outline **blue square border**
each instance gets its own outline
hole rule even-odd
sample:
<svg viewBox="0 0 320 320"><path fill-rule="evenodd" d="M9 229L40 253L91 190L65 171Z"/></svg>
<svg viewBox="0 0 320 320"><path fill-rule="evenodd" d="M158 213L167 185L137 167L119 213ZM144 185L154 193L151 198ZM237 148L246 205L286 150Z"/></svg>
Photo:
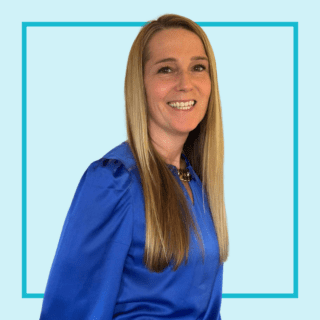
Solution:
<svg viewBox="0 0 320 320"><path fill-rule="evenodd" d="M293 100L294 104L293 109L293 178L293 233L294 237L293 242L294 246L293 259L293 279L294 289L293 293L238 293L234 294L230 293L222 294L222 298L298 298L298 22L195 22L202 27L293 27ZM22 22L22 298L43 298L45 294L27 293L27 196L27 103L27 28L30 27L143 27L148 22Z"/></svg>

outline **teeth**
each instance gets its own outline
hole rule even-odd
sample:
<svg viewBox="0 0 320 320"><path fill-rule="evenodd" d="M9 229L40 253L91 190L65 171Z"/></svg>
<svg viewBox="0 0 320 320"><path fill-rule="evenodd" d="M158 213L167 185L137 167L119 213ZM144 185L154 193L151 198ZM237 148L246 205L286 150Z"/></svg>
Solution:
<svg viewBox="0 0 320 320"><path fill-rule="evenodd" d="M180 102L173 103L169 103L170 106L173 107L180 108L184 108L188 107L186 108L193 106L195 102L196 101L192 100L188 102L183 103L185 102L178 103Z"/></svg>

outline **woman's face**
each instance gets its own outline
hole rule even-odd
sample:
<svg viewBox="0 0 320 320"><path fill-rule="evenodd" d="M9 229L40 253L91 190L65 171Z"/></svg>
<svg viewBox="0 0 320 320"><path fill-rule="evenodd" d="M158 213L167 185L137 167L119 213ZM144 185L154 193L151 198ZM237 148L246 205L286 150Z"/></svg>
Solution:
<svg viewBox="0 0 320 320"><path fill-rule="evenodd" d="M194 130L205 116L211 91L211 82L209 74L209 62L202 43L199 37L192 32L184 29L171 29L160 31L153 36L149 43L150 59L145 65L144 78L144 84L146 90L149 114L148 121L148 128L152 138L160 137L164 139L169 137L178 136L187 137L190 131ZM191 110L178 110L167 103L182 100L196 100L197 102ZM160 62L159 61L170 58L170 61ZM193 59L196 57L207 58L205 59Z"/></svg>

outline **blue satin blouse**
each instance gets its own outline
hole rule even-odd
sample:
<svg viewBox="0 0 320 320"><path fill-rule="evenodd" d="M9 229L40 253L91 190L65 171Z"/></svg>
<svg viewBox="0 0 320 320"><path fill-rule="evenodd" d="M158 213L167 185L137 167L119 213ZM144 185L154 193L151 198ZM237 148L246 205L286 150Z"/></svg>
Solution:
<svg viewBox="0 0 320 320"><path fill-rule="evenodd" d="M107 320L111 319L124 320L131 319L148 320L164 319L205 320L221 320L220 311L222 295L223 264L219 266L219 247L206 196L202 199L202 184L189 162L186 156L182 154L192 178L189 184L193 194L194 204L193 206L186 189L180 180L175 166L167 165L181 185L187 198L205 248L205 259L203 264L200 246L191 227L190 247L188 265L182 263L175 273L172 264L161 273L150 272L143 264L146 227L142 186L138 169L129 145L126 141L109 151L103 158L90 164L81 178L65 220L49 276L44 295L40 320Z"/></svg>

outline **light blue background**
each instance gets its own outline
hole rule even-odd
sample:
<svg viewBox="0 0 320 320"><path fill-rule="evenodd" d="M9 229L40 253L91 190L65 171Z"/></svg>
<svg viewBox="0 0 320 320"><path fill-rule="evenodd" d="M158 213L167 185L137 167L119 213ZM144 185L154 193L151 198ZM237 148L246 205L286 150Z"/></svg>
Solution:
<svg viewBox="0 0 320 320"><path fill-rule="evenodd" d="M225 175L226 203L230 228L230 240L232 251L225 269L224 293L293 293L293 147L292 28L278 27L245 27L241 28L213 27L203 27L210 40L215 46L222 100L226 151ZM27 32L27 284L27 293L43 293L66 214L79 180L88 163L103 156L105 152L125 140L123 85L127 56L139 28L135 27L28 27ZM123 38L128 38L127 44L119 46L117 55L109 48ZM254 42L256 47L248 49L249 42ZM249 266L242 262L250 260ZM48 170L48 163L54 166Z"/></svg>
<svg viewBox="0 0 320 320"><path fill-rule="evenodd" d="M22 115L21 110L21 22L34 21L148 21L166 13L177 13L195 21L252 22L299 22L299 299L222 299L222 319L316 319L317 310L319 277L316 271L319 267L318 248L319 207L315 201L319 196L319 100L315 93L319 87L319 47L317 39L319 28L316 24L316 2L300 5L282 1L275 11L273 3L239 2L220 4L212 2L161 2L157 10L149 9L151 2L122 2L118 4L103 2L92 2L86 6L77 2L45 3L12 3L0 6L1 39L0 98L1 180L1 209L0 238L2 256L1 271L1 302L0 319L39 319L42 299L22 299L21 176ZM209 38L216 57L225 139L225 196L230 238L230 257L225 265L223 293L293 293L293 27L203 27ZM80 178L90 163L100 158L111 149L126 139L124 99L124 78L129 50L141 27L28 27L27 36L27 253L27 293L43 293L64 220Z"/></svg>

